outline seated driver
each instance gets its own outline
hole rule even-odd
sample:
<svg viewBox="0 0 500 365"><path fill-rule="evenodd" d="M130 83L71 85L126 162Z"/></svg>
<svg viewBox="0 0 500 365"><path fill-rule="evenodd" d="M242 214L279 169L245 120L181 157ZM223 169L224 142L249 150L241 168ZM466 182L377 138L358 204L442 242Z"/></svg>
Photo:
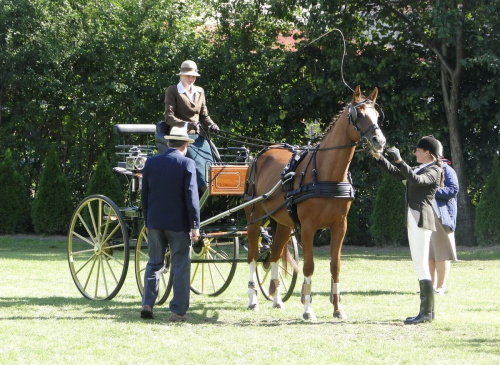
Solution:
<svg viewBox="0 0 500 365"><path fill-rule="evenodd" d="M200 87L194 85L196 78L200 76L198 72L196 63L187 59L181 64L180 72L176 75L180 76L180 82L176 85L172 85L167 88L165 95L165 121L170 128L175 127L186 128L189 135L195 142L189 145L186 156L194 160L196 165L198 186L201 191L205 191L207 187L206 174L206 166L209 162L220 161L220 158L215 147L207 137L200 125L205 127L205 130L216 132L220 130L217 124L213 122L208 113L206 105L204 90Z"/></svg>

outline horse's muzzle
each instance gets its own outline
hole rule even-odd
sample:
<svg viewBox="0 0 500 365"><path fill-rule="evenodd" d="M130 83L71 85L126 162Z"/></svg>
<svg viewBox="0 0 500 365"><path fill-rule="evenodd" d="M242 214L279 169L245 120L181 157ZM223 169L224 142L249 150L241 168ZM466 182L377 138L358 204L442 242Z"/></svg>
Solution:
<svg viewBox="0 0 500 365"><path fill-rule="evenodd" d="M373 134L369 140L373 152L380 153L382 152L386 143L386 141L385 137L378 128L375 134Z"/></svg>

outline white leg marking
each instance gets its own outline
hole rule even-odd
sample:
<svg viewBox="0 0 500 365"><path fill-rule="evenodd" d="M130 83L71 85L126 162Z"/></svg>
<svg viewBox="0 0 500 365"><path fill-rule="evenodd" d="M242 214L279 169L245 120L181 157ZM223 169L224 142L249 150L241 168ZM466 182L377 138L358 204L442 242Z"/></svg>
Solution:
<svg viewBox="0 0 500 365"><path fill-rule="evenodd" d="M256 285L256 268L257 264L255 260L253 260L249 265L250 273L248 285L248 296L249 300L248 309L254 310L258 310L257 292Z"/></svg>
<svg viewBox="0 0 500 365"><path fill-rule="evenodd" d="M314 311L311 305L312 300L311 297L311 287L312 277L305 277L304 279L304 283L302 289L302 298L304 306L304 308L303 319L310 320L315 320L317 319L314 313Z"/></svg>
<svg viewBox="0 0 500 365"><path fill-rule="evenodd" d="M284 309L284 305L281 298L281 291L279 279L279 275L280 267L278 262L273 262L275 263L271 263L271 279L274 283L275 290L273 294L272 293L273 301L273 308L282 309Z"/></svg>

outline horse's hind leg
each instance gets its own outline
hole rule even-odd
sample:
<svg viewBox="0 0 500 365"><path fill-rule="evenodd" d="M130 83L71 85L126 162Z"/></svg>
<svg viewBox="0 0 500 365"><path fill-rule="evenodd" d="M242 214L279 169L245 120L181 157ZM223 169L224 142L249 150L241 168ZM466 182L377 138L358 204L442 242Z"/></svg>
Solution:
<svg viewBox="0 0 500 365"><path fill-rule="evenodd" d="M339 280L341 264L341 249L347 226L347 223L344 219L343 224L338 224L331 227L331 239L330 243L331 257L330 267L331 275L331 291L330 300L334 307L333 318L347 319L347 316L340 303L340 284Z"/></svg>
<svg viewBox="0 0 500 365"><path fill-rule="evenodd" d="M270 259L271 265L271 279L269 289L269 294L273 299L273 308L283 309L284 305L281 298L280 271L280 264L279 260L282 256L283 251L288 249L286 246L291 237L291 228L277 223L276 231L273 240ZM286 261L286 258L282 259Z"/></svg>

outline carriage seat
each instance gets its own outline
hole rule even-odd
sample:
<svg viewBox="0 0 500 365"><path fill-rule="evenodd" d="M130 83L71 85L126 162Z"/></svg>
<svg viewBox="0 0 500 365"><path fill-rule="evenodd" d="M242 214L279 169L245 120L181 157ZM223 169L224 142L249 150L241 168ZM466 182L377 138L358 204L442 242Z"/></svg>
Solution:
<svg viewBox="0 0 500 365"><path fill-rule="evenodd" d="M164 121L159 121L156 126L155 139L155 143L158 150L158 154L165 152L167 148L168 150L167 140L163 137L167 135L168 135L170 130L170 126Z"/></svg>

